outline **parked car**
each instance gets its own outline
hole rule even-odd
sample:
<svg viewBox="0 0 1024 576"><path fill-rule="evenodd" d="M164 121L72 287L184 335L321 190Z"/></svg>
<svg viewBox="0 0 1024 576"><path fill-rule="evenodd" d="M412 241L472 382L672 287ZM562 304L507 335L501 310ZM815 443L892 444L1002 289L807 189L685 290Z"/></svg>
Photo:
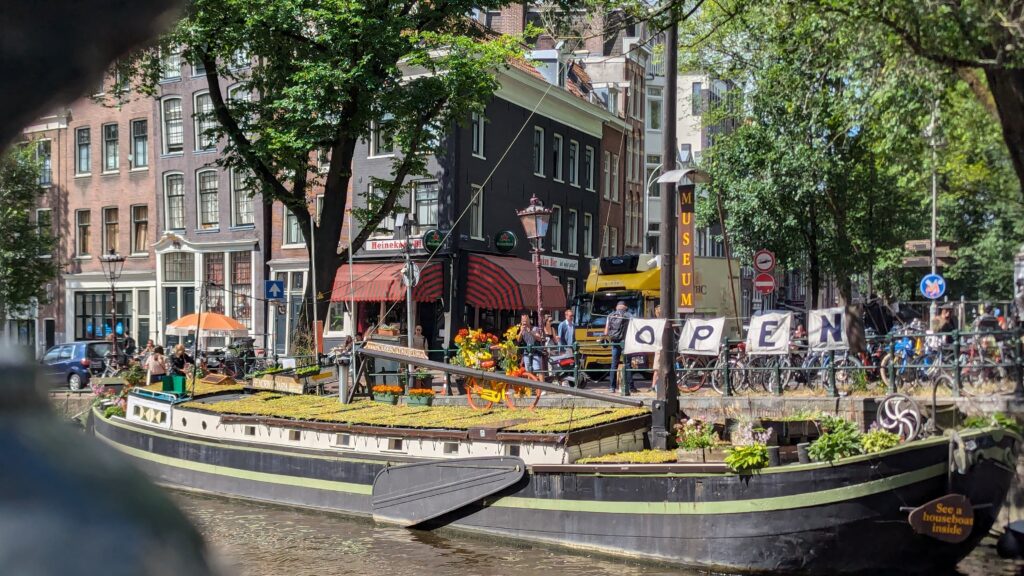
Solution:
<svg viewBox="0 0 1024 576"><path fill-rule="evenodd" d="M79 341L57 345L47 350L41 362L44 377L55 386L62 386L66 384L71 390L78 391L89 385L90 379L94 373L101 373L104 366L104 357L112 348L111 342L103 341Z"/></svg>

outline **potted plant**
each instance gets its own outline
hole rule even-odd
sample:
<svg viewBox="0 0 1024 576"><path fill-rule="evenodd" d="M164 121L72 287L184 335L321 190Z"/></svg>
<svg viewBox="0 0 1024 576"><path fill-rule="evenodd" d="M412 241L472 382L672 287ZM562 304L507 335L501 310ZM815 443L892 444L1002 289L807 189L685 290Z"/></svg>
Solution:
<svg viewBox="0 0 1024 576"><path fill-rule="evenodd" d="M740 421L736 425L732 433L733 446L727 449L727 453L724 462L734 471L741 474L750 474L770 464L768 443L774 432L770 429L765 429L755 425L750 421Z"/></svg>
<svg viewBox="0 0 1024 576"><path fill-rule="evenodd" d="M677 458L679 462L707 462L707 451L715 446L718 440L718 436L715 432L713 424L703 422L693 419L689 419L676 424L677 440Z"/></svg>
<svg viewBox="0 0 1024 576"><path fill-rule="evenodd" d="M406 405L420 405L429 406L431 405L435 395L432 389L428 388L414 388L409 390L406 400Z"/></svg>
<svg viewBox="0 0 1024 576"><path fill-rule="evenodd" d="M378 335L395 336L399 335L399 328L397 325L385 324L381 324L377 330Z"/></svg>
<svg viewBox="0 0 1024 576"><path fill-rule="evenodd" d="M399 386L389 385L377 385L372 388L373 397L374 401L391 404L393 405L397 403L398 399L403 393L403 388Z"/></svg>
<svg viewBox="0 0 1024 576"><path fill-rule="evenodd" d="M418 368L414 374L416 388L426 388L430 390L433 379L433 377L430 372L422 368Z"/></svg>
<svg viewBox="0 0 1024 576"><path fill-rule="evenodd" d="M822 435L806 449L811 460L819 462L831 462L841 458L861 454L863 450L861 439L862 435L857 425L840 417L824 416L821 420Z"/></svg>

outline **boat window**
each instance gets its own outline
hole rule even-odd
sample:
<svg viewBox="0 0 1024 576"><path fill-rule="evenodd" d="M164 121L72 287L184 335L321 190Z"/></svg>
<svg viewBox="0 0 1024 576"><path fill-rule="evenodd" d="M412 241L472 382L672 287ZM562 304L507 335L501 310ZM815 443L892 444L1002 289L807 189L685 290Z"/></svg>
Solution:
<svg viewBox="0 0 1024 576"><path fill-rule="evenodd" d="M203 430L205 430L207 429L207 425L206 421L202 421L201 424Z"/></svg>
<svg viewBox="0 0 1024 576"><path fill-rule="evenodd" d="M168 414L165 412L159 412L156 419L158 424L162 424L167 420Z"/></svg>
<svg viewBox="0 0 1024 576"><path fill-rule="evenodd" d="M352 438L350 434L338 433L336 436L336 445L344 447L352 447Z"/></svg>
<svg viewBox="0 0 1024 576"><path fill-rule="evenodd" d="M520 445L505 445L505 455L517 457L520 456Z"/></svg>
<svg viewBox="0 0 1024 576"><path fill-rule="evenodd" d="M181 419L181 424L183 427L187 426L187 420L184 418Z"/></svg>
<svg viewBox="0 0 1024 576"><path fill-rule="evenodd" d="M133 406L133 416L140 417L141 413L141 407L137 404Z"/></svg>
<svg viewBox="0 0 1024 576"><path fill-rule="evenodd" d="M301 431L297 430L289 430L289 440L292 441L300 441L301 439Z"/></svg>
<svg viewBox="0 0 1024 576"><path fill-rule="evenodd" d="M459 444L456 442L444 442L444 454L458 454L459 450Z"/></svg>
<svg viewBox="0 0 1024 576"><path fill-rule="evenodd" d="M244 429L244 435L249 436L254 436L256 435L255 426L245 426Z"/></svg>
<svg viewBox="0 0 1024 576"><path fill-rule="evenodd" d="M387 450L392 451L403 451L403 439L399 438L388 438L388 446Z"/></svg>

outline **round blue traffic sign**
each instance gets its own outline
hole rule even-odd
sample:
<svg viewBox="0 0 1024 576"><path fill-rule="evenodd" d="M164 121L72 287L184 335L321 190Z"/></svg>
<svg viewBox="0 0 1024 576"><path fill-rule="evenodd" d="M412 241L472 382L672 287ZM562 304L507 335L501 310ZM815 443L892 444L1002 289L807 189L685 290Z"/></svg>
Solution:
<svg viewBox="0 0 1024 576"><path fill-rule="evenodd" d="M920 285L920 291L924 297L933 300L941 298L946 293L946 283L943 277L938 274L928 274L922 278Z"/></svg>

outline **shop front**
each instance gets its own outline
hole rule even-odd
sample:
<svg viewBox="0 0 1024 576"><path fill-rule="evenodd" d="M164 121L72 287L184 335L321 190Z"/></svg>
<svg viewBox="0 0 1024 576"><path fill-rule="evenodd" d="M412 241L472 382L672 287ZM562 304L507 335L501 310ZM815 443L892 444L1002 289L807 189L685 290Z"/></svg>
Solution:
<svg viewBox="0 0 1024 576"><path fill-rule="evenodd" d="M112 296L109 281L98 273L85 273L66 276L66 332L68 341L107 339L115 332L120 339L130 334L141 346L149 339L157 336L152 302L156 286L153 271L125 271L116 284L112 302Z"/></svg>

